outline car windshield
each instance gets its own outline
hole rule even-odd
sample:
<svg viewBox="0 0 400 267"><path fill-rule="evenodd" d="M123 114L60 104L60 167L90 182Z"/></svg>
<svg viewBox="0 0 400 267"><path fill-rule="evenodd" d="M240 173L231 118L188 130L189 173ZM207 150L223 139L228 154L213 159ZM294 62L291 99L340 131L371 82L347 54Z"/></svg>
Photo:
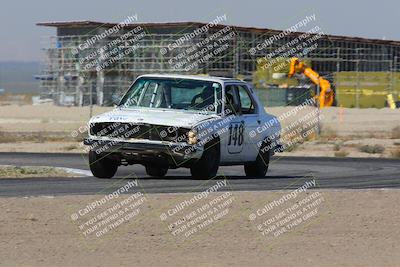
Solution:
<svg viewBox="0 0 400 267"><path fill-rule="evenodd" d="M122 99L119 106L126 107L143 107L169 109L198 110L215 113L220 111L219 99L221 99L222 92L222 88L221 84L216 82L188 79L157 78L149 77L142 77L135 81L135 82Z"/></svg>

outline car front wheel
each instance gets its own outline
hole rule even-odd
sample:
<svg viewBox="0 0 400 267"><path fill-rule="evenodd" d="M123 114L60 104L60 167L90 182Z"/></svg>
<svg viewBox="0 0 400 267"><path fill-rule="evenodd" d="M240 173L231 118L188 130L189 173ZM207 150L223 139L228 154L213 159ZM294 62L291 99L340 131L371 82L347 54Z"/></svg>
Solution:
<svg viewBox="0 0 400 267"><path fill-rule="evenodd" d="M249 163L245 164L244 167L245 173L247 177L253 177L260 178L265 177L266 174L268 170L270 158L270 150L260 148L259 152L257 156L256 161Z"/></svg>
<svg viewBox="0 0 400 267"><path fill-rule="evenodd" d="M90 169L93 175L98 178L112 178L115 174L118 168L118 163L115 161L93 151L89 151L89 161Z"/></svg>
<svg viewBox="0 0 400 267"><path fill-rule="evenodd" d="M218 143L214 143L214 144L207 147L206 148L203 153L202 157L196 162L193 165L190 169L192 177L196 179L210 179L216 176L219 167L220 161L220 155L218 147L219 145Z"/></svg>

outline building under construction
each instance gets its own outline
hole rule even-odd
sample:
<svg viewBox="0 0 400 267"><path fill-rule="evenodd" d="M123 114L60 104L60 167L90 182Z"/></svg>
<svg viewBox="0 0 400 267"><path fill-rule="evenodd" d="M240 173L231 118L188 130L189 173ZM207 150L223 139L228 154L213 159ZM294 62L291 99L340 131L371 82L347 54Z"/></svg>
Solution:
<svg viewBox="0 0 400 267"><path fill-rule="evenodd" d="M41 97L54 100L58 105L109 105L125 91L138 75L152 73L169 73L204 74L240 78L254 82L254 73L260 69L260 63L268 54L276 52L278 48L302 38L302 32L287 32L276 30L246 27L229 26L218 24L211 27L207 24L192 22L166 23L134 23L121 26L115 23L105 23L89 21L74 21L70 22L56 22L38 23L39 26L55 27L58 33L46 40L44 50L44 60L41 74L36 77L40 80L42 90ZM379 98L380 104L366 106L382 106L388 93L398 97L400 82L397 71L399 66L400 42L394 41L327 35L311 31L308 35L315 43L311 49L285 54L289 57L296 56L298 52L311 64L312 68L327 78L335 85L339 102L345 106L363 107L368 97ZM212 57L205 52L211 45L214 52ZM258 81L256 86L263 87L269 86ZM280 36L272 42L268 43L274 36Z"/></svg>

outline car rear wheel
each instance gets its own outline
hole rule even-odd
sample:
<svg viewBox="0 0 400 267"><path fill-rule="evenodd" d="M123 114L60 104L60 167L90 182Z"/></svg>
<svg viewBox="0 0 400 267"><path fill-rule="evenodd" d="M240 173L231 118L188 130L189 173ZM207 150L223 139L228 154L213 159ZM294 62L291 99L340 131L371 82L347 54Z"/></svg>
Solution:
<svg viewBox="0 0 400 267"><path fill-rule="evenodd" d="M194 163L190 169L192 177L196 179L210 179L216 176L219 166L220 162L219 143L215 143L205 148L202 157L196 162Z"/></svg>
<svg viewBox="0 0 400 267"><path fill-rule="evenodd" d="M154 177L163 177L167 174L168 170L168 168L164 168L156 166L146 165L145 167L147 175Z"/></svg>
<svg viewBox="0 0 400 267"><path fill-rule="evenodd" d="M98 178L112 178L115 174L118 168L118 163L115 161L106 157L102 154L98 154L94 151L90 151L89 154L89 161L90 169L93 175Z"/></svg>
<svg viewBox="0 0 400 267"><path fill-rule="evenodd" d="M244 167L245 173L247 177L253 177L260 178L265 177L266 174L268 170L270 158L270 150L266 150L264 145L259 151L256 161L249 163L245 164Z"/></svg>

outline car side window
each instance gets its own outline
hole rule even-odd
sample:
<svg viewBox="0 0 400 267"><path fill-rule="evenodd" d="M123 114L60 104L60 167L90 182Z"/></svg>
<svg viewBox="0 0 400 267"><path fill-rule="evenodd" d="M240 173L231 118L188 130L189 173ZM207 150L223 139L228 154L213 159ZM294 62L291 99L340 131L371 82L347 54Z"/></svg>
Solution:
<svg viewBox="0 0 400 267"><path fill-rule="evenodd" d="M255 111L255 107L254 103L247 90L244 86L240 85L238 86L238 90L240 101L241 109L243 114L252 114L256 113Z"/></svg>
<svg viewBox="0 0 400 267"><path fill-rule="evenodd" d="M232 85L227 85L225 88L225 112L229 114L237 113L238 112L237 107L240 107L239 101L237 95L237 90L236 86Z"/></svg>

